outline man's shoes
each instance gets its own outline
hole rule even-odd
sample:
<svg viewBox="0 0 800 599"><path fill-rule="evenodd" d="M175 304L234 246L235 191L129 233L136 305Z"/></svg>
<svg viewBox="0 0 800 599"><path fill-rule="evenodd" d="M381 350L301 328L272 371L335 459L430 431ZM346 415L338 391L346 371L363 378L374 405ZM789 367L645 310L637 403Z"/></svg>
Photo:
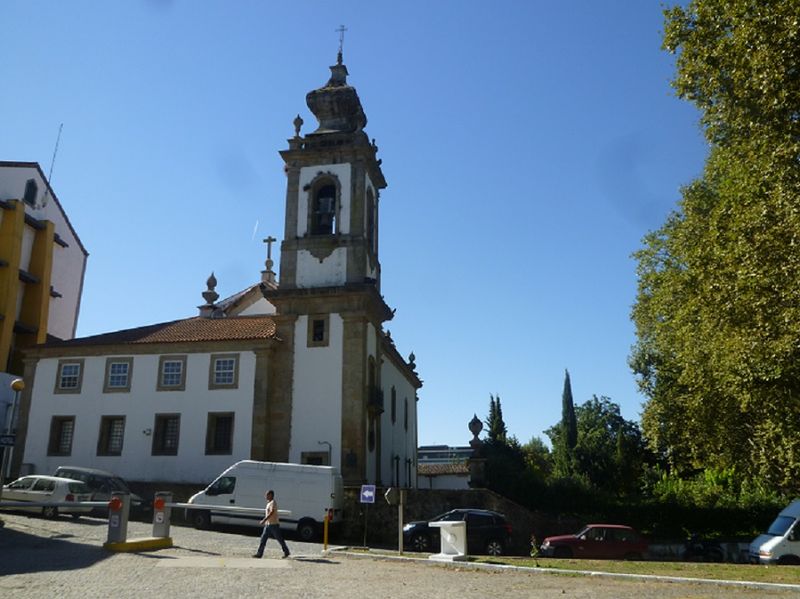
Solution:
<svg viewBox="0 0 800 599"><path fill-rule="evenodd" d="M259 559L262 558L262 555L258 554L254 554L250 557L255 558Z"/></svg>
<svg viewBox="0 0 800 599"><path fill-rule="evenodd" d="M282 556L282 559L286 559L290 557L290 555L291 554L287 553Z"/></svg>

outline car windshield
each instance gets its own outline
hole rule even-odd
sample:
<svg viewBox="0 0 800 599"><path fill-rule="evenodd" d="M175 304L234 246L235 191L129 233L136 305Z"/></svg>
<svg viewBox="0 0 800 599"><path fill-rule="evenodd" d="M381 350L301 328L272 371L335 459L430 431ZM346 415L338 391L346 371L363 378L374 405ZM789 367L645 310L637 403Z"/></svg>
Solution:
<svg viewBox="0 0 800 599"><path fill-rule="evenodd" d="M586 526L574 535L577 537L580 537L584 535L587 535L591 527L587 526Z"/></svg>
<svg viewBox="0 0 800 599"><path fill-rule="evenodd" d="M783 536L795 521L794 518L786 516L778 516L774 522L770 526L766 534L774 536Z"/></svg>

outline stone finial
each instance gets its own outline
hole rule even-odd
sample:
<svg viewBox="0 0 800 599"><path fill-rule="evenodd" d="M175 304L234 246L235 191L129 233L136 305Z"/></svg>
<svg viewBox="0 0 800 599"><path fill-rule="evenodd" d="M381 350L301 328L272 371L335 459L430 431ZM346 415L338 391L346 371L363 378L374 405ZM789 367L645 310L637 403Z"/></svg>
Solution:
<svg viewBox="0 0 800 599"><path fill-rule="evenodd" d="M478 440L478 436L483 428L483 424L481 420L480 420L475 413L472 420L468 423L468 427L470 431L473 435L473 441Z"/></svg>
<svg viewBox="0 0 800 599"><path fill-rule="evenodd" d="M219 295L215 290L217 283L213 271L206 282L207 290L202 293L202 297L207 302L203 305L199 306L200 316L208 317L212 316L216 308L215 303L219 297Z"/></svg>
<svg viewBox="0 0 800 599"><path fill-rule="evenodd" d="M411 372L415 371L416 367L415 360L416 359L415 354L411 352L408 358L409 367L413 371Z"/></svg>
<svg viewBox="0 0 800 599"><path fill-rule="evenodd" d="M300 131L302 126L304 122L300 115L298 114L294 120L293 122L295 130L295 138L299 138L300 136Z"/></svg>
<svg viewBox="0 0 800 599"><path fill-rule="evenodd" d="M202 293L202 297L206 300L207 304L213 305L219 297L219 295L215 290L217 283L216 279L213 272L212 272L210 276L206 282L207 286L207 290Z"/></svg>

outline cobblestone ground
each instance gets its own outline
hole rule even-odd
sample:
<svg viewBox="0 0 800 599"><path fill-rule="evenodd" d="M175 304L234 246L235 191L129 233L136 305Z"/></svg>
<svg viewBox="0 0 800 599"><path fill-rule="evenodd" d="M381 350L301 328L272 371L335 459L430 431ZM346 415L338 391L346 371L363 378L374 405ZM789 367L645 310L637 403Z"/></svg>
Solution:
<svg viewBox="0 0 800 599"><path fill-rule="evenodd" d="M489 571L438 565L422 560L393 561L350 557L337 552L322 556L322 545L288 541L293 557L284 561L274 539L268 542L264 560L250 558L258 542L256 533L202 531L181 527L172 527L174 548L152 552L134 553L110 553L101 548L107 533L106 520L85 518L78 521L63 518L53 521L16 514L2 514L6 526L0 529L0 597L48 598L207 597L267 597L296 598L349 597L370 599L391 598L545 598L640 599L647 597L684 599L703 598L781 598L798 597L797 591L740 588L703 584L625 580L519 571ZM131 522L128 538L149 537L152 528L145 523Z"/></svg>

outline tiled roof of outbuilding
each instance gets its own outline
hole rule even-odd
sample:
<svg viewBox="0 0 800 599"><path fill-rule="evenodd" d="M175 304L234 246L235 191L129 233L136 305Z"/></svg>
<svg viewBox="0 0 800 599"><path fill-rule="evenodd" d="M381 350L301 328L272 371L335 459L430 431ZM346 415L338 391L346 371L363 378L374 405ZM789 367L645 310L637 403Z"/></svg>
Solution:
<svg viewBox="0 0 800 599"><path fill-rule="evenodd" d="M425 476L430 476L452 474L469 474L469 468L466 462L460 462L456 463L419 463L417 467L418 475Z"/></svg>
<svg viewBox="0 0 800 599"><path fill-rule="evenodd" d="M46 347L65 347L133 344L203 342L243 340L263 340L275 338L276 328L274 320L268 316L243 316L239 317L215 318L196 317L69 340L52 341L47 343Z"/></svg>

